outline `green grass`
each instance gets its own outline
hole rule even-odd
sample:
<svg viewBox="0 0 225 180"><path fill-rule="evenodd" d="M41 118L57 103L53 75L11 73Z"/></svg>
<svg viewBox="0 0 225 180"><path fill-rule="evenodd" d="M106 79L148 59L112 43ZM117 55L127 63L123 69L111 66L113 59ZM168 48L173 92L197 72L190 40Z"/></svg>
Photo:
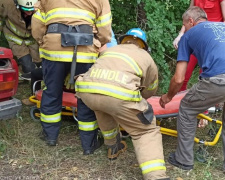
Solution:
<svg viewBox="0 0 225 180"><path fill-rule="evenodd" d="M111 162L106 158L107 148L104 146L93 155L87 156L83 156L78 133L77 126L74 120L68 119L63 121L59 139L59 145L55 147L48 147L37 137L42 128L39 122L34 122L30 117L29 113L30 107L23 106L22 110L18 116L18 117L8 120L0 121L0 176L29 176L38 177L42 179L53 180L59 179L70 180L74 179L81 180L103 180L107 179L112 180L141 180L142 178L141 172L138 166L132 143L130 139L125 140L128 144L128 149L126 153L122 154L116 161ZM163 135L163 141L164 151L168 175L174 180L180 177L185 180L221 180L225 179L224 175L222 172L222 146L221 141L212 147L208 147L209 157L207 163L202 163L195 161L195 166L194 170L187 172L174 167L167 162L167 158L170 152L174 151L178 140L174 137ZM29 83L25 82L20 83L16 97L20 99L27 98L30 94L29 87ZM163 126L176 129L176 118L164 120ZM203 137L207 136L207 129L198 129L197 135ZM199 145L195 144L195 148L197 151ZM149 147L149 153L151 153L151 147Z"/></svg>

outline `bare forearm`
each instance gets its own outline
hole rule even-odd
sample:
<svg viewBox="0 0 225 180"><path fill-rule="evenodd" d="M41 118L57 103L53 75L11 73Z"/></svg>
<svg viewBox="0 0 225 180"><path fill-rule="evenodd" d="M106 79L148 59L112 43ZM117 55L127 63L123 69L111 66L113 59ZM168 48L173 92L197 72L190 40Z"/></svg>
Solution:
<svg viewBox="0 0 225 180"><path fill-rule="evenodd" d="M178 93L176 92L180 92L179 91L182 86L183 82L183 80L178 80L180 81L176 80L175 76L173 76L173 78L171 80L168 93L167 94L168 98L171 99Z"/></svg>

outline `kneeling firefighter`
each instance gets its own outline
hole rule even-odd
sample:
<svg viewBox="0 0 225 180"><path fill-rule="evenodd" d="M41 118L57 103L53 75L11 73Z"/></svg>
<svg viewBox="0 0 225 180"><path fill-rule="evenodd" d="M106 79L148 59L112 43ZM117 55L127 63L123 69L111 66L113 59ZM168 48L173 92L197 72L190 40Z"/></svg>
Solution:
<svg viewBox="0 0 225 180"><path fill-rule="evenodd" d="M46 87L43 92L41 103L41 123L43 128L43 132L41 138L45 140L48 145L53 146L57 145L57 141L61 124L62 96L63 92L64 79L71 69L71 74L77 74L85 73L93 64L97 59L100 47L110 41L111 37L111 15L110 6L108 0L75 0L41 0L37 11L34 15L32 21L32 33L35 39L39 42L40 46L39 52L42 59L43 73L44 80ZM78 120L80 136L84 155L92 154L101 144L97 139L98 127L94 112L85 105L81 99L78 99L78 112L77 116ZM71 75L73 80L73 75Z"/></svg>
<svg viewBox="0 0 225 180"><path fill-rule="evenodd" d="M120 38L120 45L106 49L100 56L94 65L84 74L79 75L75 83L76 95L95 112L99 126L102 132L105 142L108 147L108 158L111 160L116 159L120 153L125 151L127 146L125 142L121 140L120 130L119 125L127 132L131 135L137 158L145 180L162 179L166 180L170 179L166 175L166 170L163 153L162 139L160 129L156 124L156 120L154 116L152 107L146 100L156 92L158 85L158 71L155 63L147 51L148 47L145 33L139 28L133 28Z"/></svg>
<svg viewBox="0 0 225 180"><path fill-rule="evenodd" d="M31 71L36 68L34 63L40 64L41 60L39 57L39 47L37 43L33 38L31 34L31 19L34 12L34 4L38 1L36 0L1 0L0 5L0 35L2 30L5 37L8 42L9 46L12 51L14 56L17 58L18 62L22 67L22 73L21 78L28 80L32 79L31 78ZM3 18L5 20L5 24L3 27Z"/></svg>

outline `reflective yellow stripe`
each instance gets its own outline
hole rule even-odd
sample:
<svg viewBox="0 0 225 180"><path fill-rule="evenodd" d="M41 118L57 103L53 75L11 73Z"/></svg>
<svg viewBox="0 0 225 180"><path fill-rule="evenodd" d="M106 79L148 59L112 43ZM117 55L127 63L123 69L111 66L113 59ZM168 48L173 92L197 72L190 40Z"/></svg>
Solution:
<svg viewBox="0 0 225 180"><path fill-rule="evenodd" d="M23 41L23 40L17 37L6 33L5 36L5 38L9 41L15 42L16 44L21 45Z"/></svg>
<svg viewBox="0 0 225 180"><path fill-rule="evenodd" d="M94 24L96 16L92 13L86 10L79 9L73 8L56 8L46 13L46 23L50 20L54 18L69 18L82 19L87 21L91 23L92 24Z"/></svg>
<svg viewBox="0 0 225 180"><path fill-rule="evenodd" d="M165 161L160 159L156 160L154 160L145 162L140 165L141 171L142 169L142 174L145 174L153 171L162 170L166 170L165 163Z"/></svg>
<svg viewBox="0 0 225 180"><path fill-rule="evenodd" d="M33 40L24 40L25 44L28 45L34 44L36 42Z"/></svg>
<svg viewBox="0 0 225 180"><path fill-rule="evenodd" d="M38 19L44 23L45 23L45 13L44 13L39 10L32 16L37 19Z"/></svg>
<svg viewBox="0 0 225 180"><path fill-rule="evenodd" d="M50 115L46 115L42 113L41 114L41 121L48 123L55 123L61 121L61 112L56 114Z"/></svg>
<svg viewBox="0 0 225 180"><path fill-rule="evenodd" d="M16 29L15 25L8 19L9 25L10 25L10 29L17 35L21 37L29 37L32 35L30 34L23 33Z"/></svg>
<svg viewBox="0 0 225 180"><path fill-rule="evenodd" d="M71 51L50 51L40 48L39 49L40 57L43 58L48 59L46 60L59 61L68 62L72 62L73 54L73 52ZM77 62L82 63L94 63L96 60L98 56L98 53L91 53L77 52Z"/></svg>
<svg viewBox="0 0 225 180"><path fill-rule="evenodd" d="M116 129L113 129L109 131L102 131L102 132L104 139L112 139L116 137L119 132L119 128L114 128Z"/></svg>
<svg viewBox="0 0 225 180"><path fill-rule="evenodd" d="M78 121L79 127L80 130L87 131L92 131L98 128L98 126L97 121L87 122Z"/></svg>
<svg viewBox="0 0 225 180"><path fill-rule="evenodd" d="M148 90L153 90L157 88L158 86L158 79L156 79L153 83L149 85Z"/></svg>
<svg viewBox="0 0 225 180"><path fill-rule="evenodd" d="M99 27L105 26L112 23L112 19L111 12L107 14L99 17L96 21L96 26Z"/></svg>
<svg viewBox="0 0 225 180"><path fill-rule="evenodd" d="M138 64L134 61L135 60L131 58L125 54L114 52L108 52L104 53L104 54L100 56L100 58L102 57L106 57L117 58L122 60L126 62L136 73L139 77L142 77L142 71L139 67Z"/></svg>
<svg viewBox="0 0 225 180"><path fill-rule="evenodd" d="M130 101L140 101L142 98L140 92L141 91L136 91L130 90L112 85L102 83L88 82L84 82L76 81L75 86L75 91L80 92L94 93L106 95L120 99Z"/></svg>

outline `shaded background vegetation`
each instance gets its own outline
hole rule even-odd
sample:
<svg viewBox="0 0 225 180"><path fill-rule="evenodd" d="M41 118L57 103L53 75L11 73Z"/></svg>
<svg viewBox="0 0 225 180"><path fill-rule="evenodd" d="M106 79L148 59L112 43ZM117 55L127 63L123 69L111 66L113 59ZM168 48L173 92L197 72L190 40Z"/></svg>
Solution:
<svg viewBox="0 0 225 180"><path fill-rule="evenodd" d="M176 51L172 45L173 40L177 35L181 28L182 24L182 15L189 6L189 0L110 0L113 17L113 29L118 38L122 34L126 33L130 28L139 27L143 29L147 34L148 43L151 48L151 54L153 58L157 64L159 69L160 84L159 93L165 93L168 88L171 76L173 73L176 62Z"/></svg>

